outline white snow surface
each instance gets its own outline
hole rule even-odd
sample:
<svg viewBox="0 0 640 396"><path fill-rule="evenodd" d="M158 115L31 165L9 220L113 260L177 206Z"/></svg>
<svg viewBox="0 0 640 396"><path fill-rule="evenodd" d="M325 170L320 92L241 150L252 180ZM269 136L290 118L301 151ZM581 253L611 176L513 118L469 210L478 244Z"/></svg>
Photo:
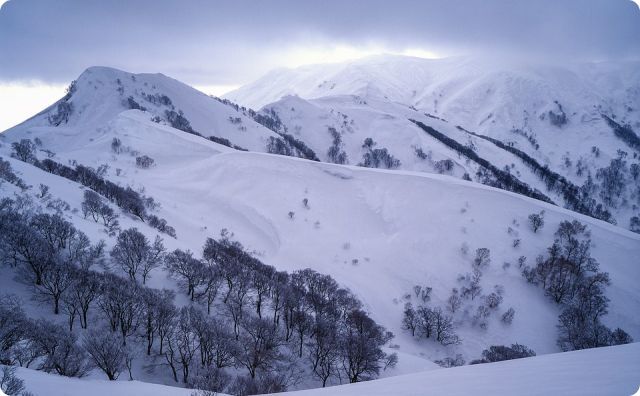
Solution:
<svg viewBox="0 0 640 396"><path fill-rule="evenodd" d="M570 396L633 395L640 386L640 343L541 356L495 363L444 369L365 382L310 390L279 393L284 396L322 396L326 395L347 396L355 395L386 396L416 396L421 395L466 396L471 394L484 395L561 395ZM92 396L150 396L154 395L177 396L186 396L191 394L190 390L126 380L117 381L72 379L21 368L16 372L25 382L27 388L37 395L60 396L85 396L89 388Z"/></svg>

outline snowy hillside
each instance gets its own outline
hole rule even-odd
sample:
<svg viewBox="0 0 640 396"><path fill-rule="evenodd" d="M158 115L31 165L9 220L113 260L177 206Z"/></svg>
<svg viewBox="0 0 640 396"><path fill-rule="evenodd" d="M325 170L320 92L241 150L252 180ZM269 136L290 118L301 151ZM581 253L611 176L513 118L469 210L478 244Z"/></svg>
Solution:
<svg viewBox="0 0 640 396"><path fill-rule="evenodd" d="M339 162L327 155L335 140L327 129L332 128L343 138L339 145L352 165L362 162L364 139L370 137L397 158L401 169L451 174L461 177L466 170L474 181L481 181L474 170L460 166L450 167L435 162L459 155L420 135L406 118L418 119L451 137L456 127L492 138L525 154L573 184L587 200L594 199L592 213L598 212L596 217L615 221L622 227L640 230L639 209L638 178L640 141L640 68L637 63L568 64L562 67L480 59L458 58L431 60L398 56L377 56L340 64L306 66L291 70L279 69L225 96L242 105L276 112L289 133L306 142L324 161ZM520 173L541 173L525 165L520 158L495 147L484 157L502 170L506 165L518 178ZM547 179L523 175L524 181L547 195L555 194ZM482 147L488 145L479 138L465 133L455 139L462 145ZM427 161L420 161L416 147L434 155ZM553 199L560 205L576 208L561 199ZM440 125L444 119L449 126Z"/></svg>
<svg viewBox="0 0 640 396"><path fill-rule="evenodd" d="M11 209L58 214L96 243L104 239L105 261L110 264L117 240L127 228L136 227L150 241L162 236L167 251L189 250L200 259L206 238L221 238L222 229L258 260L288 273L309 268L330 276L362 302L363 311L396 337L384 340L384 353L398 353L398 365L379 371L382 378L438 368L434 361L458 356L468 363L492 345L524 344L540 355L559 352L557 319L570 305L564 298L555 301L536 278L524 279L523 271L554 260L548 257L553 241L565 237L556 231L575 219L588 228L570 235L579 246L586 269L580 269L580 277L600 275L597 298L604 310L596 318L612 330L620 327L636 340L640 338L640 308L639 269L640 236L623 228L563 208L563 190L545 190L539 176L509 151L458 127L456 123L430 117L410 107L378 98L346 95L309 100L290 96L272 105L262 114L289 126L285 130L328 159L322 147L335 138L329 127L342 137L336 154L347 152L349 166L264 153L268 141L284 136L255 122L248 112L208 97L173 80L157 75L132 75L110 69L92 68L82 74L68 96L42 113L0 135L1 172L0 197L12 199ZM0 288L21 298L27 314L66 325L66 314L52 315L50 304L34 298L9 257ZM403 322L407 303L439 312L448 324L449 339L415 335ZM133 378L156 383L175 384L165 353L134 358ZM176 306L203 308L163 266L151 269L146 286L176 291ZM118 224L109 226L83 212L90 188L117 214ZM305 374L288 389L320 387L322 382L310 373L308 356L292 353L293 364ZM221 295L233 289L221 280L220 294L214 295L212 319L232 323L234 310ZM546 359L565 365L571 354L510 363L516 371L549 369ZM493 375L498 364L418 375L443 375L443 384L457 372ZM383 170L354 166L359 160L392 161L394 157L406 166L383 166ZM503 190L461 179L468 173L476 180L481 169ZM471 158L462 156L441 134L463 145L473 142ZM141 198L143 210L121 202L115 192ZM423 377L400 378L408 395ZM328 385L349 381L331 366ZM532 230L530 215L543 212L544 226ZM311 337L303 327L298 348L311 348ZM253 151L237 150L210 140L211 135ZM241 296L254 313L257 297L253 291ZM617 343L606 330L597 345ZM610 350L628 357L635 345ZM227 369L234 375L247 375L242 365ZM109 269L120 277L128 276L114 263ZM93 369L90 378L104 378L101 372ZM86 335L87 330L75 327L74 334ZM376 141L362 148L365 136ZM445 174L433 174L442 165ZM15 177L21 178L30 188L21 185ZM381 154L386 147L393 158Z"/></svg>
<svg viewBox="0 0 640 396"><path fill-rule="evenodd" d="M326 389L283 393L288 396L335 395L390 395L405 396L422 394L451 396L456 395L465 396L470 394L517 395L561 394L578 396L611 394L622 395L633 395L639 388L637 374L640 369L640 343L629 345L550 355L490 364L440 370L373 381L359 384L345 385ZM102 380L79 380L50 375L27 369L20 369L17 374L24 380L28 389L39 395L64 396L84 395L88 386L94 395L144 396L149 395L186 396L191 394L186 390L136 382L110 382Z"/></svg>

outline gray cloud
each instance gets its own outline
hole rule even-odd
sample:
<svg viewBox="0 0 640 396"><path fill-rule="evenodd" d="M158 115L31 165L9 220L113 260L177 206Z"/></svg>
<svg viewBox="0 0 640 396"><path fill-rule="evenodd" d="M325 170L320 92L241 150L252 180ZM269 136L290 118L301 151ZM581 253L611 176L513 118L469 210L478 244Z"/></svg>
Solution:
<svg viewBox="0 0 640 396"><path fill-rule="evenodd" d="M90 65L108 65L136 72L162 72L195 84L237 84L253 78L280 64L288 49L313 45L340 44L358 46L373 43L389 48L426 48L445 54L490 53L542 57L593 60L639 58L640 51L640 8L629 0L506 0L327 0L319 1L277 0L265 1L151 0L107 1L95 0L9 0L0 11L0 80L37 79L54 82L69 81Z"/></svg>

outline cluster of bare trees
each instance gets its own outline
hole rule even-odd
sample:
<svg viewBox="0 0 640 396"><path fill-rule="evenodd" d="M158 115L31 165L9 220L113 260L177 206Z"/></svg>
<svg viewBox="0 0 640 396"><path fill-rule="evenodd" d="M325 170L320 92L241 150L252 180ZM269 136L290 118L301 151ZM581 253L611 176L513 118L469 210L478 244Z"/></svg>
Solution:
<svg viewBox="0 0 640 396"><path fill-rule="evenodd" d="M413 293L419 302L416 307L409 301L405 304L402 323L404 329L410 331L412 336L433 340L443 345L459 344L461 340L456 333L456 327L468 319L473 325L485 330L488 328L488 320L492 314L497 313L503 301L504 287L500 285L494 285L493 290L484 295L481 283L484 269L488 268L491 262L491 251L487 248L477 248L471 262L472 272L458 276L459 287L452 288L450 295L445 301L443 307L430 305L432 288L424 286L414 286ZM464 364L464 359L460 356L445 359L436 362L444 367L452 367ZM500 317L502 322L507 325L511 324L515 315L514 308L508 308ZM468 254L468 246L464 244L462 250L463 255ZM409 300L413 298L412 294L407 294L404 299Z"/></svg>
<svg viewBox="0 0 640 396"><path fill-rule="evenodd" d="M358 299L348 291L339 287L332 278L309 269L287 274L263 263L244 250L243 246L223 233L219 240L209 239L205 243L202 259L196 259L192 252L176 250L167 255L165 265L169 273L174 277L191 301L201 302L202 314L180 313L198 321L199 315L210 319L204 312L225 317L229 327L219 323L209 325L228 343L223 345L216 341L213 346L214 352L207 352L210 342L196 334L197 341L190 345L199 345L200 362L215 362L214 372L229 366L243 367L248 372L248 379L242 383L255 388L257 380L270 390L284 389L290 379L282 374L292 370L285 368L296 362L306 362L306 370L311 371L324 386L335 381L356 382L376 377L387 365L394 364L396 357L385 354L380 348L394 336L378 325L364 312ZM197 325L189 325L188 329L198 329ZM220 379L219 372L214 377Z"/></svg>
<svg viewBox="0 0 640 396"><path fill-rule="evenodd" d="M590 254L591 243L590 234L585 225L575 220L561 222L555 234L556 239L545 255L540 255L533 267L525 266L522 271L523 276L531 283L539 286L544 289L546 295L557 304L563 307L558 326L559 333L558 344L563 350L583 349L631 342L631 337L621 329L611 330L601 323L601 319L607 312L609 299L605 296L605 288L610 284L609 273L599 271L599 264Z"/></svg>
<svg viewBox="0 0 640 396"><path fill-rule="evenodd" d="M13 297L3 296L0 303L0 363L30 366L68 376L80 376L97 367L110 379L116 379L125 371L132 377L132 361L137 357L165 367L176 382L213 391L225 390L239 394L284 390L307 372L324 385L345 381L356 382L374 378L387 366L395 364L396 356L386 354L381 349L393 336L369 317L356 297L330 277L308 269L289 274L264 264L224 233L219 240L206 240L201 259L188 251L177 250L167 253L160 238L151 241L134 227L120 232L112 249L106 255L104 242L94 243L59 214L38 213L32 209L19 207L13 200L6 198L0 202L0 249L3 261L19 275L20 281L34 288L34 298L52 305L52 312L65 320L32 320L22 311L20 303ZM174 292L144 286L152 270L162 265L188 297L188 303L177 307ZM241 373L235 379L230 373Z"/></svg>

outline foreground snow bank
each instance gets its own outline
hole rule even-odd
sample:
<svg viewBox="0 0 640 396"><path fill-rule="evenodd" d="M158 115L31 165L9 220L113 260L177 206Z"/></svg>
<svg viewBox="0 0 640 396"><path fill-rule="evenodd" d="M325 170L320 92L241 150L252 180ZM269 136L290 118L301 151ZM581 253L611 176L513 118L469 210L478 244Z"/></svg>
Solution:
<svg viewBox="0 0 640 396"><path fill-rule="evenodd" d="M357 395L446 395L450 396L475 394L482 395L609 395L632 395L640 385L640 343L540 356L525 359L431 371L382 379L373 381L305 391L290 392L281 395L299 396L330 395L346 396ZM148 395L189 396L191 391L184 389L134 381L117 381L73 379L48 374L28 369L19 369L18 374L24 381L28 389L36 395L61 396L85 395L90 392L92 396L114 395L123 396L144 396Z"/></svg>
<svg viewBox="0 0 640 396"><path fill-rule="evenodd" d="M400 376L368 382L323 389L295 392L295 396L334 395L344 396L355 395L406 395L431 395L466 396L472 394L485 395L632 395L640 385L640 342L622 346L610 347L547 355L529 358L495 363L461 367Z"/></svg>

